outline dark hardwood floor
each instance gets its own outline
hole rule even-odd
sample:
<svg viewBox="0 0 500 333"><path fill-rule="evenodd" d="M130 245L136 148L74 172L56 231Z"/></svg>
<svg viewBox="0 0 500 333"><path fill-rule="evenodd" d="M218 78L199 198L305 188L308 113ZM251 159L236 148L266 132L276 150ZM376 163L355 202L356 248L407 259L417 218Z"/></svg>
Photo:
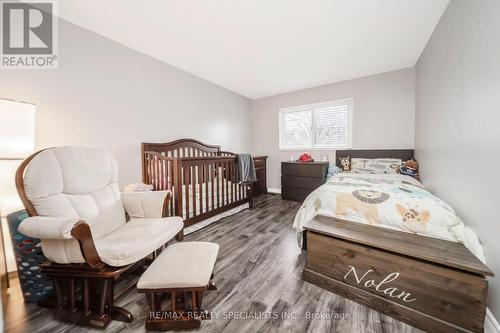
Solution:
<svg viewBox="0 0 500 333"><path fill-rule="evenodd" d="M303 281L301 275L306 258L296 243L296 234L292 228L293 219L300 204L290 201L282 201L279 195L265 195L256 198L255 209L244 211L213 224L186 237L185 241L199 240L216 242L221 246L215 272L215 280L218 290L207 292L204 301L204 307L213 312L213 319L204 321L198 332L400 332L422 332L414 328ZM23 303L18 284L13 280L6 306L6 332L102 332L102 330L92 330L62 323L53 319L50 310L39 308L35 305ZM132 291L119 301L118 305L125 307L133 313L135 319L132 325L114 321L107 327L106 332L144 332L144 321L147 311L145 295Z"/></svg>

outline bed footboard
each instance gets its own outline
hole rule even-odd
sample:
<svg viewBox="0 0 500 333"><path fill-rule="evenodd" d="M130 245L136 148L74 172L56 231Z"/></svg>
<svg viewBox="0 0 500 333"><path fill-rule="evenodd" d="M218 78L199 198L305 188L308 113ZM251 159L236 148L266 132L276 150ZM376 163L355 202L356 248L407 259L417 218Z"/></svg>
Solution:
<svg viewBox="0 0 500 333"><path fill-rule="evenodd" d="M314 284L429 332L483 332L487 303L486 299L488 287L486 277L494 274L462 244L363 224L338 220L330 217L318 216L305 225L307 242L306 265L303 272L303 279Z"/></svg>

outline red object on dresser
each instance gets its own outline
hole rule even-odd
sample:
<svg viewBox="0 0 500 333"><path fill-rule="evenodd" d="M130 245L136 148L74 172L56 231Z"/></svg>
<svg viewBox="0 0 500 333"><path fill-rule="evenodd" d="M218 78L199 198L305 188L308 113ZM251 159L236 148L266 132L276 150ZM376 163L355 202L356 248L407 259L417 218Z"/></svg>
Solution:
<svg viewBox="0 0 500 333"><path fill-rule="evenodd" d="M309 162L313 161L311 154L307 152L305 152L301 154L299 158L299 161L304 162Z"/></svg>

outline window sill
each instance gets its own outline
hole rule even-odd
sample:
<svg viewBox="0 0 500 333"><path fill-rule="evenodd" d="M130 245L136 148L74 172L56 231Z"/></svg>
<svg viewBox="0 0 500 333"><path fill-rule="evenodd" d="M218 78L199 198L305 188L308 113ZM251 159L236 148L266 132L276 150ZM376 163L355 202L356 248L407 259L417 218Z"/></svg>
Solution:
<svg viewBox="0 0 500 333"><path fill-rule="evenodd" d="M352 149L352 147L346 146L341 146L343 147L337 146L302 146L300 147L279 147L279 151L302 151L306 150L317 151L326 151L343 150L347 150Z"/></svg>

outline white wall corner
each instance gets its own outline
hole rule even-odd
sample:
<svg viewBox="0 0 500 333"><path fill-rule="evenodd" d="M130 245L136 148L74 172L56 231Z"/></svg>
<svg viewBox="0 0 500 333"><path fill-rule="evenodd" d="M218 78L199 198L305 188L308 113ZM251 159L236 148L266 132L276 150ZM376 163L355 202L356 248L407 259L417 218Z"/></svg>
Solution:
<svg viewBox="0 0 500 333"><path fill-rule="evenodd" d="M281 194L281 189L279 188L274 188L268 187L267 189L269 193L276 194Z"/></svg>
<svg viewBox="0 0 500 333"><path fill-rule="evenodd" d="M484 327L484 332L487 333L500 333L500 325L499 323L493 315L489 308L487 308Z"/></svg>

